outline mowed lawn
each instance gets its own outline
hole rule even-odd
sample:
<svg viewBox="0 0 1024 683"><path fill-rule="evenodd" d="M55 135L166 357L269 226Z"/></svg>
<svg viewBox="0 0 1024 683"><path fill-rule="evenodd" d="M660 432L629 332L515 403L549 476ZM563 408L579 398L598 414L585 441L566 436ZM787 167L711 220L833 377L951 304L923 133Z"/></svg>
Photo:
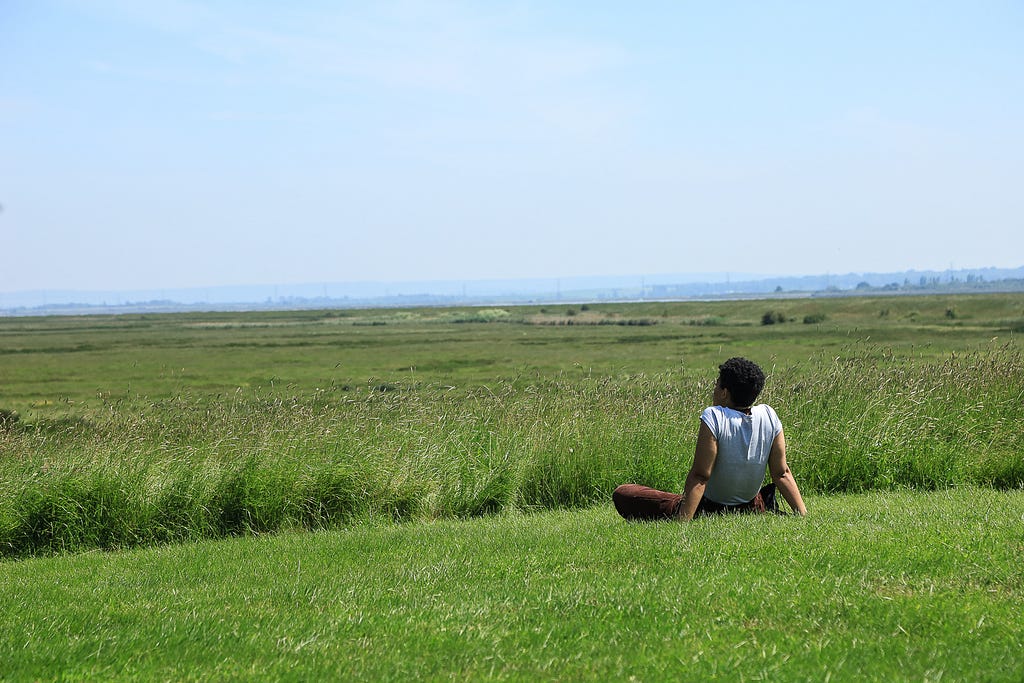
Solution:
<svg viewBox="0 0 1024 683"><path fill-rule="evenodd" d="M808 497L810 517L721 517L683 525L626 523L607 504L582 510L547 512L240 538L109 553L93 553L0 562L0 607L4 615L0 647L0 678L7 680L425 680L1024 681L1024 571L1024 492L956 489L938 492L894 492Z"/></svg>

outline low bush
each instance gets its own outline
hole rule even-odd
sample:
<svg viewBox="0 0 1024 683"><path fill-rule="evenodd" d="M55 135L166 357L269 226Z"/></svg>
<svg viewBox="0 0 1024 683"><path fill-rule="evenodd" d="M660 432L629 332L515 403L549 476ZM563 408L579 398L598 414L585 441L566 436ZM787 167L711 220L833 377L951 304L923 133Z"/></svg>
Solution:
<svg viewBox="0 0 1024 683"><path fill-rule="evenodd" d="M725 319L721 316L707 315L709 316L703 316L686 320L686 324L693 326L719 326L725 324Z"/></svg>

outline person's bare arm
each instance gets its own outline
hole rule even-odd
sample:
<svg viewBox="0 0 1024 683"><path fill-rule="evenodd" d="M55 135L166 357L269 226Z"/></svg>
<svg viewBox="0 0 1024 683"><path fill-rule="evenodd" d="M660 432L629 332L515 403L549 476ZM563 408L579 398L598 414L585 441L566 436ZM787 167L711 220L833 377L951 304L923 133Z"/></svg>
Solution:
<svg viewBox="0 0 1024 683"><path fill-rule="evenodd" d="M679 510L678 519L682 521L689 521L693 518L704 492L717 456L717 441L711 431L702 420L697 439L694 460L686 479L684 491L684 500Z"/></svg>
<svg viewBox="0 0 1024 683"><path fill-rule="evenodd" d="M807 512L798 487L786 461L786 443L784 434L780 431L773 442L769 457L769 468L771 477L778 490L794 512L804 517Z"/></svg>

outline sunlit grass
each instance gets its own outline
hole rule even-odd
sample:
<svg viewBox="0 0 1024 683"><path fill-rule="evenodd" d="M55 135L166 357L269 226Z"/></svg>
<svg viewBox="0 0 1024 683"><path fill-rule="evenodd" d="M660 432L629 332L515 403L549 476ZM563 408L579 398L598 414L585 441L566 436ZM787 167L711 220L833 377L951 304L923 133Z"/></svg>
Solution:
<svg viewBox="0 0 1024 683"><path fill-rule="evenodd" d="M579 305L493 309L405 309L103 316L72 318L0 318L0 408L18 411L24 420L91 415L105 411L109 403L126 399L167 400L183 394L218 401L239 391L286 399L321 389L385 384L454 386L463 389L502 382L541 383L561 374L571 379L586 375L618 379L676 371L702 379L728 355L744 355L781 368L824 353L845 357L848 346L867 341L908 360L942 360L948 353L977 351L999 336L999 343L1011 342L1024 321L1024 295L999 295L853 298L710 302L656 302L632 304L591 304L585 313ZM655 321L652 326L587 325L561 326L534 324L530 321ZM795 322L765 326L759 322L768 308ZM808 326L799 321L810 315L825 315L823 323ZM498 322L452 323L459 319L492 319ZM946 318L946 310L957 310L957 318ZM508 310L498 320L495 310ZM713 319L714 325L693 324Z"/></svg>
<svg viewBox="0 0 1024 683"><path fill-rule="evenodd" d="M99 416L8 426L0 435L0 473L6 494L0 498L0 553L8 555L109 548L295 529L317 529L377 520L392 522L588 506L608 499L616 485L629 481L680 491L692 455L697 411L707 400L708 381L672 373L623 381L589 377L563 378L522 386L506 383L459 393L440 387L369 386L262 400L240 392L218 401L184 396L161 402L119 401ZM810 493L979 485L1013 489L1024 485L1021 387L1024 383L1024 362L1014 348L993 345L987 351L948 357L944 362L905 363L869 347L851 349L843 360L823 358L776 370L765 397L782 415L790 444L790 463L802 487Z"/></svg>
<svg viewBox="0 0 1024 683"><path fill-rule="evenodd" d="M230 678L388 680L613 680L671 678L685 680L897 680L1018 681L1024 674L1023 575L1020 568L1022 491L960 490L808 496L809 518L715 517L687 525L626 523L606 504L587 509L393 525L362 525L341 530L177 545L115 553L92 553L0 563L0 606L6 616L0 646L0 676L12 679L207 680Z"/></svg>
<svg viewBox="0 0 1024 683"><path fill-rule="evenodd" d="M787 322L761 327L765 302L662 304L515 310L508 315L467 309L243 314L0 321L0 610L0 680L414 679L581 680L1021 680L1022 527L1024 365L1014 331L1024 317L1024 297L772 301ZM731 354L759 360L771 375L765 396L785 422L791 463L812 516L719 518L688 524L626 524L611 509L610 490L627 480L679 491L691 458L699 411L707 402L716 364ZM653 325L598 324L602 321L655 320ZM817 324L792 322L823 313Z"/></svg>

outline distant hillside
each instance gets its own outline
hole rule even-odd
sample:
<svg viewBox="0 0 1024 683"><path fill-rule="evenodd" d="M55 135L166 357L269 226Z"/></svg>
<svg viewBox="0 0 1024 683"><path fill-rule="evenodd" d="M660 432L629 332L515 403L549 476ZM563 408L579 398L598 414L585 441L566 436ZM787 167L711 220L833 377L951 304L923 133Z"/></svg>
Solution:
<svg viewBox="0 0 1024 683"><path fill-rule="evenodd" d="M650 299L678 299L823 296L877 293L910 294L948 292L1024 291L1024 267L1010 269L988 268L939 271L906 271L895 273L856 273L795 276L762 276L746 274L676 274L507 280L328 283L289 285L262 285L138 291L32 291L0 293L0 315L30 315L272 309L474 305L596 301L630 301Z"/></svg>

